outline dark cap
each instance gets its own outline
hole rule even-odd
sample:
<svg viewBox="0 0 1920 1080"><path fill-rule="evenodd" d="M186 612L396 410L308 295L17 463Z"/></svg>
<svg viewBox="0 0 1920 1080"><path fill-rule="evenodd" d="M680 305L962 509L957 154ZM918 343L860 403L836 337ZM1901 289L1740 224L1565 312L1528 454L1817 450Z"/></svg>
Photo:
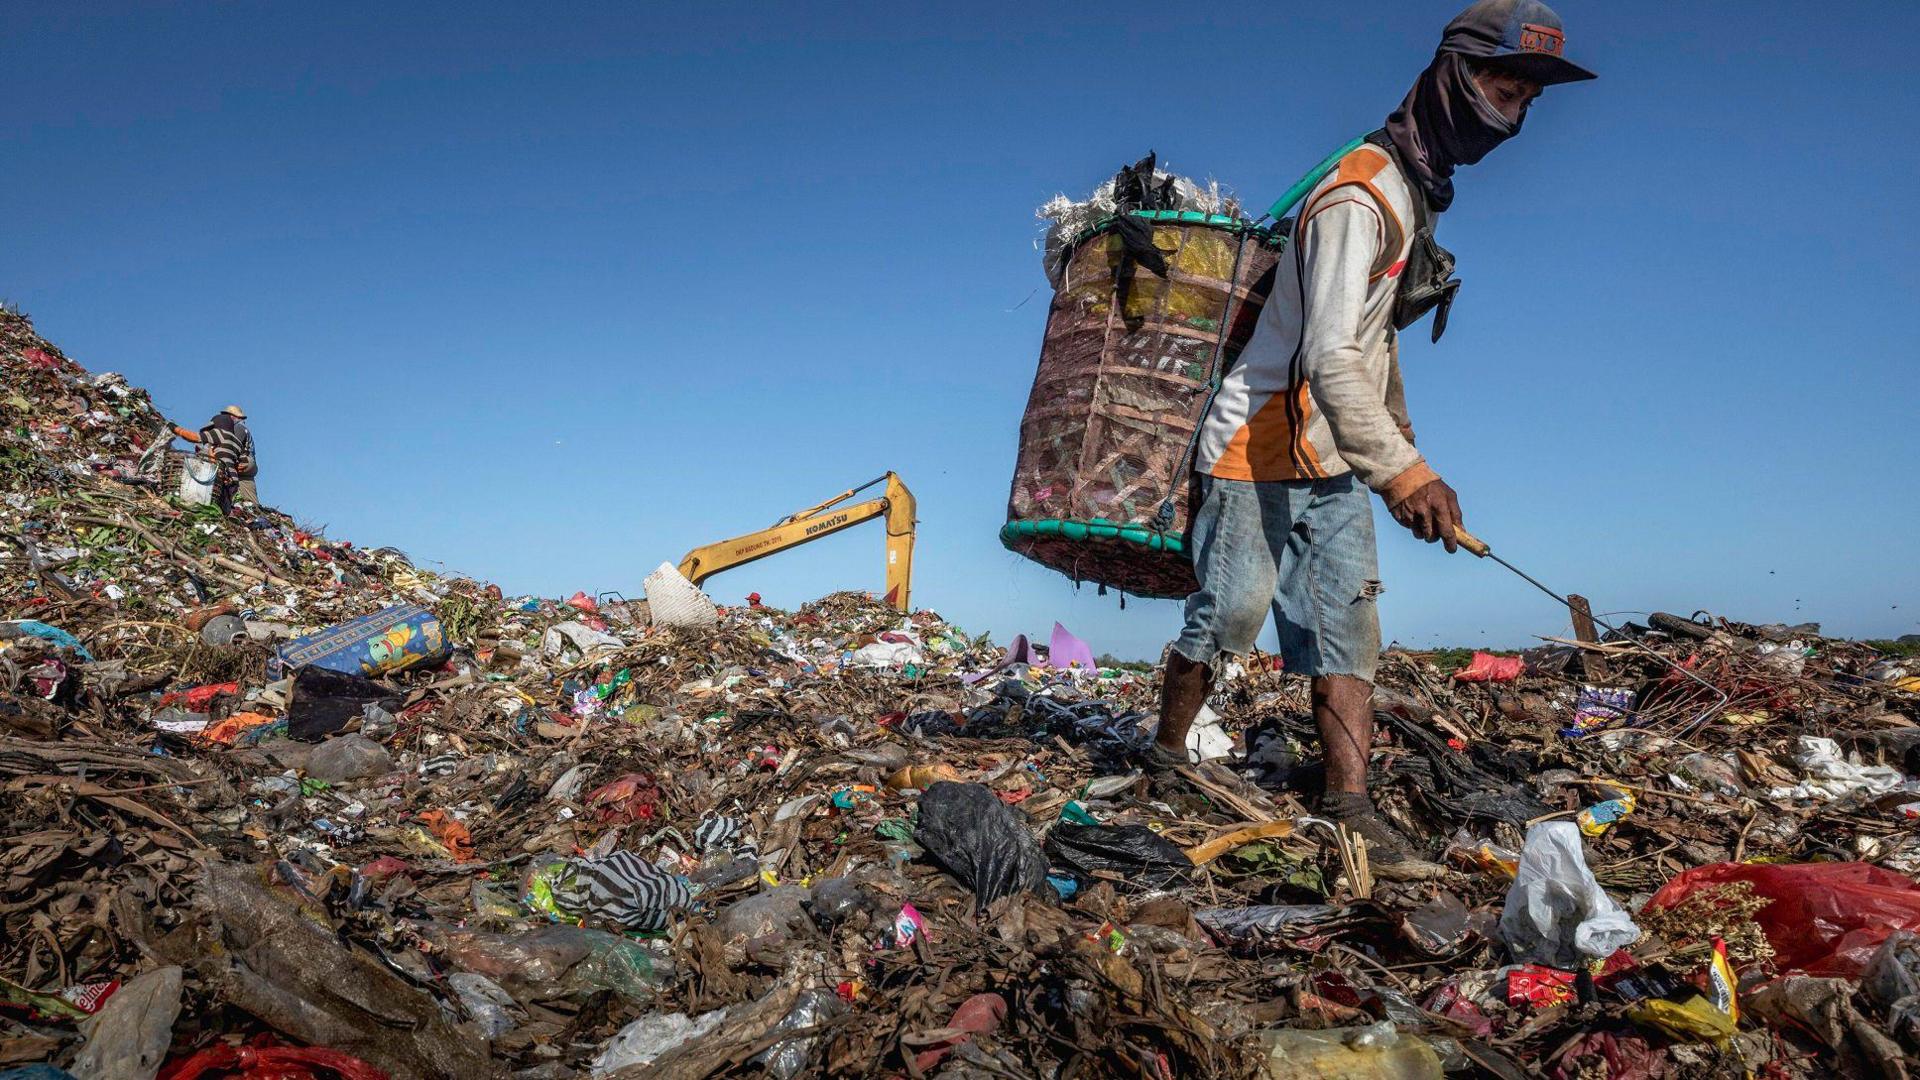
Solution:
<svg viewBox="0 0 1920 1080"><path fill-rule="evenodd" d="M1594 79L1596 75L1564 58L1565 36L1561 20L1553 10L1538 0L1481 0L1459 15L1447 25L1439 50L1493 63L1501 68L1544 85Z"/></svg>

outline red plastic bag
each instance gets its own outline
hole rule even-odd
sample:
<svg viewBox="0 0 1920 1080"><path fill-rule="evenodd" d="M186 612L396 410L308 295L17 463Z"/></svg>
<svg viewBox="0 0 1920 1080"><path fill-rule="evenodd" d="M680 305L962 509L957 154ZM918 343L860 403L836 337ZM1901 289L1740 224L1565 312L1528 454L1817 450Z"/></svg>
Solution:
<svg viewBox="0 0 1920 1080"><path fill-rule="evenodd" d="M1903 876L1865 863L1838 862L1778 865L1721 863L1684 870L1649 899L1648 910L1671 907L1702 887L1750 881L1756 895L1773 901L1754 916L1776 953L1775 964L1782 971L1798 970L1817 976L1858 979L1883 941L1896 930L1920 931L1920 885Z"/></svg>
<svg viewBox="0 0 1920 1080"><path fill-rule="evenodd" d="M328 1049L267 1045L252 1046L217 1045L169 1063L160 1071L158 1080L391 1080L387 1073L343 1052Z"/></svg>
<svg viewBox="0 0 1920 1080"><path fill-rule="evenodd" d="M1502 657L1476 650L1468 666L1454 673L1453 679L1462 682L1508 682L1517 679L1524 672L1525 660L1521 656Z"/></svg>
<svg viewBox="0 0 1920 1080"><path fill-rule="evenodd" d="M187 690L170 692L162 696L158 704L163 708L177 706L194 713L205 713L209 711L215 698L222 696L237 696L242 692L237 682L228 682L194 687Z"/></svg>

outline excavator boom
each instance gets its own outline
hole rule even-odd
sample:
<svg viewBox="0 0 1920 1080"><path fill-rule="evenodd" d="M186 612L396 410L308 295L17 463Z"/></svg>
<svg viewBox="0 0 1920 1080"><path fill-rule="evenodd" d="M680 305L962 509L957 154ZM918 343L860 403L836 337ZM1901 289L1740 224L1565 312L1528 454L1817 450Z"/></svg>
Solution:
<svg viewBox="0 0 1920 1080"><path fill-rule="evenodd" d="M890 473L780 520L770 528L693 549L679 563L679 572L697 586L714 575L836 533L869 520L883 519L886 527L886 602L904 613L910 611L911 562L915 535L915 499L896 473ZM838 505L860 492L885 483L881 497L850 505Z"/></svg>

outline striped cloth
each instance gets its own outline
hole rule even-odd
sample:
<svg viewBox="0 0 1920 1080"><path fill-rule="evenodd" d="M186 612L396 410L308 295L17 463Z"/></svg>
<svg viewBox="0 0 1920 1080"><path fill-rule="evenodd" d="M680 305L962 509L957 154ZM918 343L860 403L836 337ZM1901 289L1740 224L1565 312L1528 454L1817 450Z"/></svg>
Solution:
<svg viewBox="0 0 1920 1080"><path fill-rule="evenodd" d="M692 897L687 883L681 877L666 872L628 851L617 851L600 858L577 858L568 860L570 873L554 883L554 899L566 910L636 930L659 930L665 928L670 913L689 907Z"/></svg>

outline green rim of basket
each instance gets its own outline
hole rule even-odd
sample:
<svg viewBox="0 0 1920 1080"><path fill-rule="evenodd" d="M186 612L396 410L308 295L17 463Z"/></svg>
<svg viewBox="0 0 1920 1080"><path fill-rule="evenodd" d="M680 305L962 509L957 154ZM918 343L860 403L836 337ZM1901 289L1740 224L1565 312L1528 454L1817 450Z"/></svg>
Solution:
<svg viewBox="0 0 1920 1080"><path fill-rule="evenodd" d="M1152 221L1175 224L1196 224L1219 228L1231 232L1247 232L1261 242L1274 246L1282 245L1287 237L1270 227L1256 224L1249 220L1231 215L1213 214L1188 210L1136 210L1128 212L1130 216ZM1069 250L1076 248L1088 240L1112 227L1117 216L1107 216L1083 230L1066 245Z"/></svg>
<svg viewBox="0 0 1920 1080"><path fill-rule="evenodd" d="M1046 538L1059 538L1076 541L1121 540L1153 550L1184 554L1184 541L1180 535L1158 532L1142 525L1121 525L1102 518L1088 520L1050 519L1012 521L1003 526L1000 535L1003 545L1011 548L1017 541Z"/></svg>

